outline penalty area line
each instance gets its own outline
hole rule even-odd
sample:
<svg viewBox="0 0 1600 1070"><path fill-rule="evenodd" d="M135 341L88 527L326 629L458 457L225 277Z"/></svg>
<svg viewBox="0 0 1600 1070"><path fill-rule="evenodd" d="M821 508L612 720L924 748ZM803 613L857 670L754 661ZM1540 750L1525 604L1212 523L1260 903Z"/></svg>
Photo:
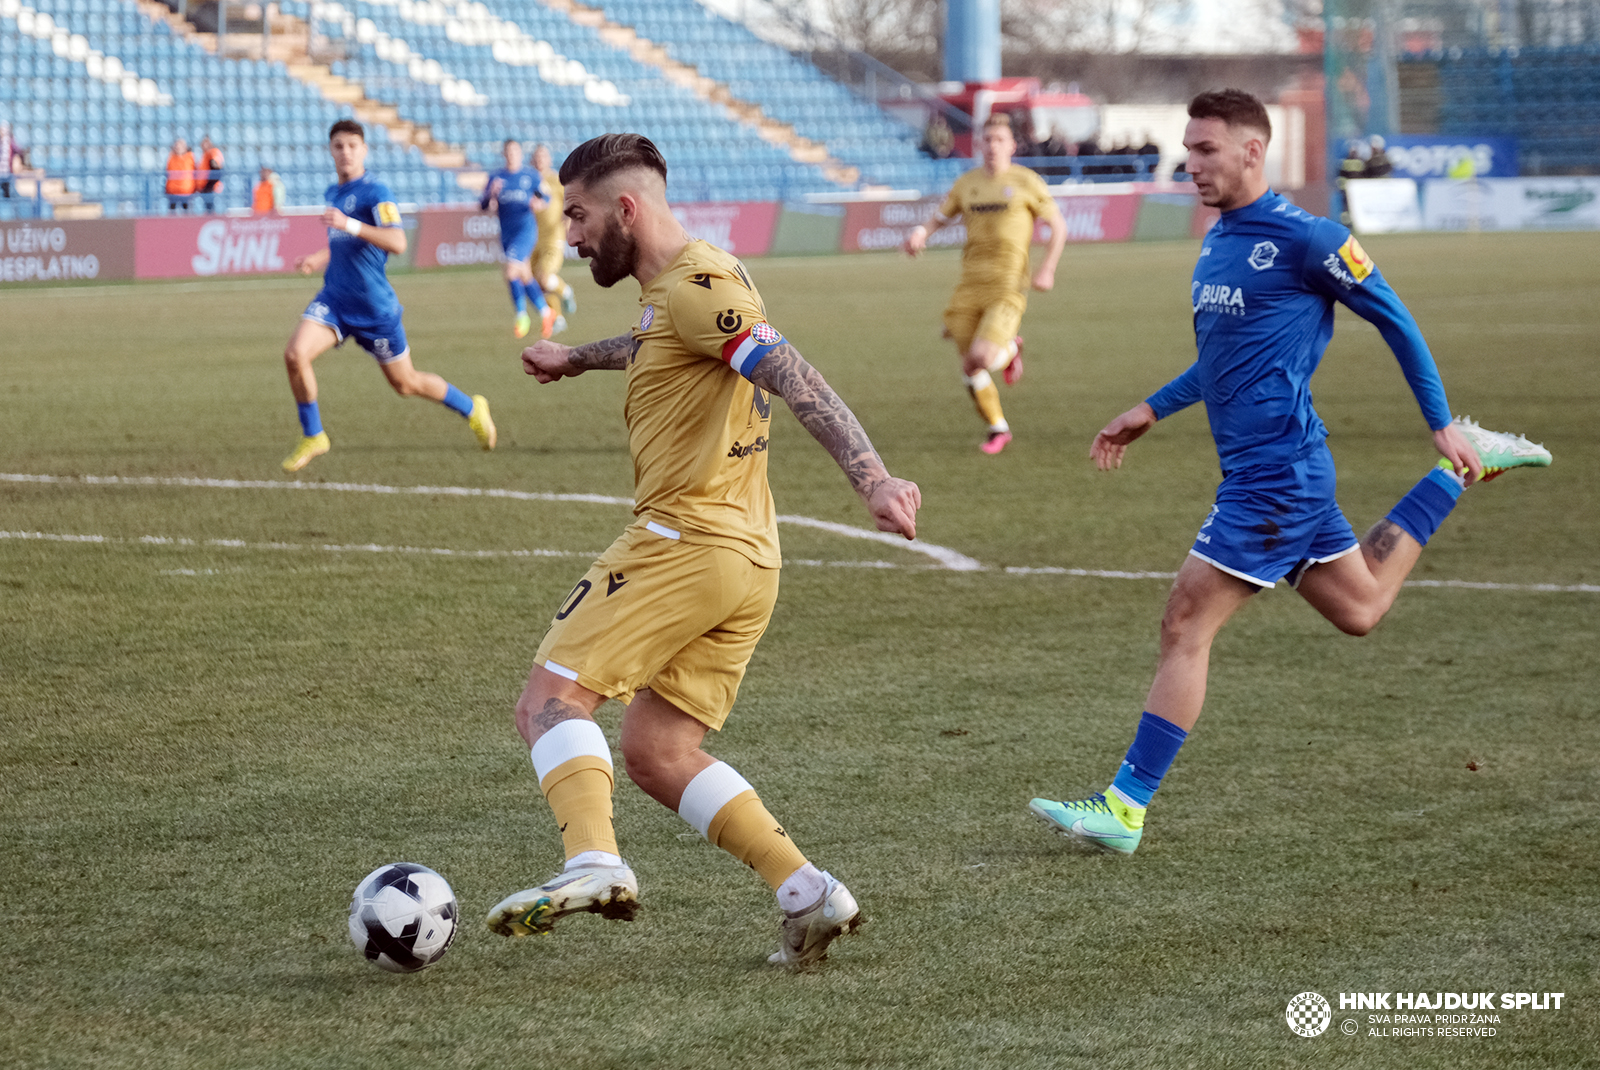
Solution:
<svg viewBox="0 0 1600 1070"><path fill-rule="evenodd" d="M599 552L546 549L472 550L438 547L395 546L371 543L356 544L302 543L215 538L203 539L148 535L134 537L0 530L0 541L33 541L80 545L131 546L414 555L460 559L599 558ZM1405 587L1544 593L1600 593L1600 585L1539 583L1523 584L1454 580L1406 580ZM1042 567L1007 567L1002 571L1009 576L1057 576L1079 578L1131 580L1171 580L1177 573L1148 571L1099 570L1046 566ZM786 557L785 566L926 572L953 571L948 565L907 565L879 560L831 560ZM163 574L186 575L210 574L211 570L165 570Z"/></svg>
<svg viewBox="0 0 1600 1070"><path fill-rule="evenodd" d="M522 501L576 503L633 507L633 498L588 494L536 492L451 486L422 486L402 487L379 484L306 482L295 480L245 480L191 477L121 476L65 476L19 473L0 473L0 482L107 487L121 486L237 490L289 490L398 495L476 497ZM777 516L778 523L811 528L842 536L893 545L933 559L942 568L958 571L983 571L984 564L955 550L925 542L908 541L897 535L796 515Z"/></svg>

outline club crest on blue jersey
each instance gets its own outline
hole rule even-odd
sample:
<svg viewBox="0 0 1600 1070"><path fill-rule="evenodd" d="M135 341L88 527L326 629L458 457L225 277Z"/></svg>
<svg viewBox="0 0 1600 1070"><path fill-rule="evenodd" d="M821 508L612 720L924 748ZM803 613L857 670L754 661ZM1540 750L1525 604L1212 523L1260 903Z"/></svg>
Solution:
<svg viewBox="0 0 1600 1070"><path fill-rule="evenodd" d="M1280 250L1272 241L1263 241L1256 244L1247 260L1248 265L1258 271L1264 270L1272 266Z"/></svg>

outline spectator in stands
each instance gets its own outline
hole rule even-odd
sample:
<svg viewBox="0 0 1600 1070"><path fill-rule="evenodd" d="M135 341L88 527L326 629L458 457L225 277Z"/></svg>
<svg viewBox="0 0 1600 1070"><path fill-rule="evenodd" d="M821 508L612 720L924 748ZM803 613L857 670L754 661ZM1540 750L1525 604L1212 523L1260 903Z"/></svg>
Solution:
<svg viewBox="0 0 1600 1070"><path fill-rule="evenodd" d="M184 138L175 138L166 166L166 179L165 190L170 212L189 211L196 186L195 178L196 164L194 156Z"/></svg>
<svg viewBox="0 0 1600 1070"><path fill-rule="evenodd" d="M1067 139L1061 130L1059 124L1052 124L1049 134L1039 148L1040 154L1048 156L1062 156L1075 155L1077 151L1076 144Z"/></svg>
<svg viewBox="0 0 1600 1070"><path fill-rule="evenodd" d="M934 159L944 159L949 157L954 149L954 136L947 120L938 112L933 112L926 125L923 140L920 147L922 152Z"/></svg>
<svg viewBox="0 0 1600 1070"><path fill-rule="evenodd" d="M1150 131L1146 130L1143 134L1143 143L1137 150L1139 155L1147 158L1145 162L1148 169L1146 173L1153 177L1158 169L1161 153L1160 147L1154 141Z"/></svg>
<svg viewBox="0 0 1600 1070"><path fill-rule="evenodd" d="M8 198L13 197L12 176L26 166L26 152L13 138L9 122L0 122L0 195Z"/></svg>
<svg viewBox="0 0 1600 1070"><path fill-rule="evenodd" d="M267 163L263 162L260 166L260 178L252 193L252 215L261 216L276 214L281 208L285 199L285 192L282 180Z"/></svg>
<svg viewBox="0 0 1600 1070"><path fill-rule="evenodd" d="M1373 135L1369 140L1370 153L1366 161L1362 178L1381 178L1390 176L1393 170L1393 166L1386 153L1386 146L1384 138L1378 135Z"/></svg>
<svg viewBox="0 0 1600 1070"><path fill-rule="evenodd" d="M1348 207L1348 182L1366 177L1366 160L1362 153L1363 144L1356 142L1350 142L1346 156L1340 161L1338 177L1336 183L1341 203L1340 222L1347 227L1352 223Z"/></svg>
<svg viewBox="0 0 1600 1070"><path fill-rule="evenodd" d="M1015 135L1017 156L1027 158L1040 156L1040 145L1033 125L1031 113L1020 109L1009 114Z"/></svg>
<svg viewBox="0 0 1600 1070"><path fill-rule="evenodd" d="M196 179L204 210L208 215L215 212L215 195L223 189L224 156L222 152L211 140L208 136L203 136L200 144L201 150Z"/></svg>

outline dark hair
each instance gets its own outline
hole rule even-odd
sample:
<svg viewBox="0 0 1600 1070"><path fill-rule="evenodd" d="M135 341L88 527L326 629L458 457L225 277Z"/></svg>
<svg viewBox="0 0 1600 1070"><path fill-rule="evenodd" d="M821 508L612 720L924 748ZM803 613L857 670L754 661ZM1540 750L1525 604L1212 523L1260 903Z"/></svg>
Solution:
<svg viewBox="0 0 1600 1070"><path fill-rule="evenodd" d="M353 134L365 141L365 134L363 126L353 119L346 118L337 121L330 127L328 138L330 142L337 134L344 133Z"/></svg>
<svg viewBox="0 0 1600 1070"><path fill-rule="evenodd" d="M1258 98L1243 90L1229 88L1204 92L1194 98L1188 108L1188 116L1197 119L1219 119L1231 127L1243 127L1261 131L1270 140L1272 129L1266 108Z"/></svg>
<svg viewBox="0 0 1600 1070"><path fill-rule="evenodd" d="M665 180L667 176L667 165L658 148L644 135L629 133L608 133L584 142L567 156L559 169L559 180L564 185L579 182L589 185L599 182L620 171L643 167L655 171Z"/></svg>

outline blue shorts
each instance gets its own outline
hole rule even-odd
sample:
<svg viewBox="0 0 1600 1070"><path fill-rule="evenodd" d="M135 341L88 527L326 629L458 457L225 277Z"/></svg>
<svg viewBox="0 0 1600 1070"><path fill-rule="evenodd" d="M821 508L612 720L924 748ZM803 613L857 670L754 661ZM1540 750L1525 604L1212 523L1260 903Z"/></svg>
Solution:
<svg viewBox="0 0 1600 1070"><path fill-rule="evenodd" d="M529 225L514 233L500 232L504 260L522 262L527 261L531 256L537 236L537 228L530 221Z"/></svg>
<svg viewBox="0 0 1600 1070"><path fill-rule="evenodd" d="M402 308L397 308L393 315L376 321L365 320L359 323L352 322L340 313L324 289L316 295L302 314L302 318L327 326L335 332L338 344L342 345L347 337L353 337L361 347L374 357L381 366L408 356L408 344L401 319Z"/></svg>
<svg viewBox="0 0 1600 1070"><path fill-rule="evenodd" d="M1286 576L1296 586L1308 567L1340 557L1359 549L1359 540L1335 500L1336 474L1332 456L1325 446L1301 461L1281 466L1255 465L1225 475L1214 504L1189 553L1227 573L1267 589Z"/></svg>

